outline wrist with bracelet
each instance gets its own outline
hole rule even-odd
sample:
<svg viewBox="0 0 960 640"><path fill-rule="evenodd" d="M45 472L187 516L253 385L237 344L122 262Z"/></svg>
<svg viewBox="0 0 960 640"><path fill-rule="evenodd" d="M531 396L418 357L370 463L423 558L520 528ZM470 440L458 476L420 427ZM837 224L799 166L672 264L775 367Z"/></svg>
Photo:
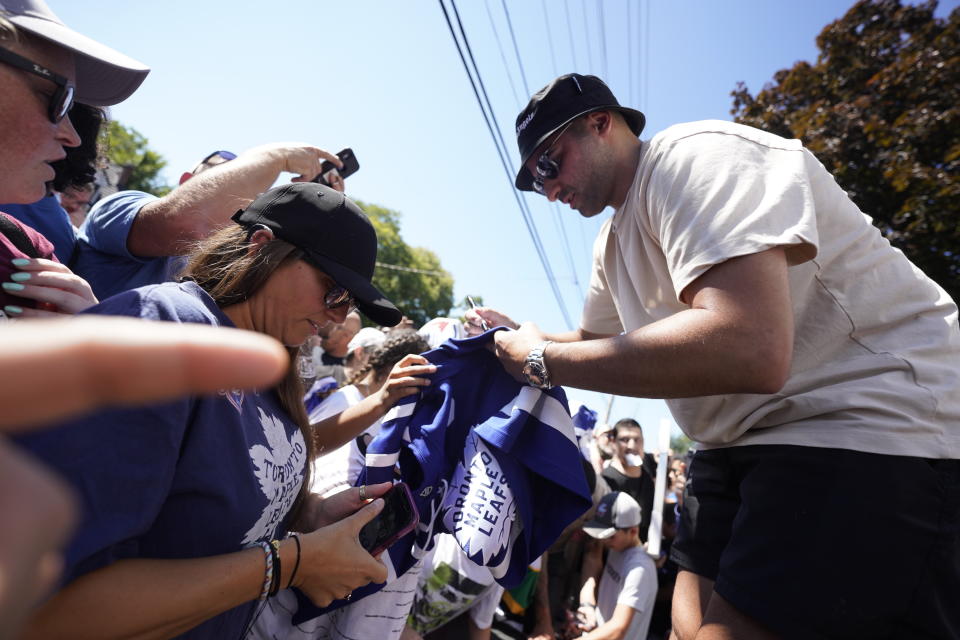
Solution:
<svg viewBox="0 0 960 640"><path fill-rule="evenodd" d="M265 571L260 594L257 600L262 601L270 597L276 596L282 587L282 568L280 552L281 541L275 539L270 541L260 541L259 545L264 554ZM290 534L296 546L296 558L286 588L293 586L294 580L300 564L301 556L301 544L297 533Z"/></svg>

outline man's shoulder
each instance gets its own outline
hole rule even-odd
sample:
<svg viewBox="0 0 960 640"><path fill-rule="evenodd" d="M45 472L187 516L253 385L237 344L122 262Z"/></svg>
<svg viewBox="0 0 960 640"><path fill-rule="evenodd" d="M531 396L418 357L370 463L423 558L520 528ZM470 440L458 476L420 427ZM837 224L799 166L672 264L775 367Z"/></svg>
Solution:
<svg viewBox="0 0 960 640"><path fill-rule="evenodd" d="M655 134L649 144L654 153L661 152L676 146L682 142L698 143L707 145L728 143L733 140L743 140L767 147L789 150L799 150L803 147L799 140L786 138L750 126L724 120L702 120L675 124Z"/></svg>
<svg viewBox="0 0 960 640"><path fill-rule="evenodd" d="M133 190L125 190L113 194L99 201L92 207L79 231L80 238L90 242L103 227L120 223L130 223L142 207L160 199L156 196L145 192Z"/></svg>

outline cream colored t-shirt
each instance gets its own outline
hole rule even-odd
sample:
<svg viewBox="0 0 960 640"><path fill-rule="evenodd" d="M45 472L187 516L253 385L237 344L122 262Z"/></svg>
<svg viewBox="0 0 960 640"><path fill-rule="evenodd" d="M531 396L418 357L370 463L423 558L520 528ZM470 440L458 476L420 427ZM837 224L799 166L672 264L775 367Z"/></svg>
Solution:
<svg viewBox="0 0 960 640"><path fill-rule="evenodd" d="M628 332L688 308L678 300L682 290L716 263L779 246L786 249L795 327L792 367L784 388L777 394L730 394L667 401L682 431L707 447L756 444L792 444L934 458L960 458L960 333L957 307L947 294L888 243L802 143L729 122L705 121L672 126L644 144L636 176L624 205L603 225L594 247L594 270L580 326L586 331L604 334Z"/></svg>

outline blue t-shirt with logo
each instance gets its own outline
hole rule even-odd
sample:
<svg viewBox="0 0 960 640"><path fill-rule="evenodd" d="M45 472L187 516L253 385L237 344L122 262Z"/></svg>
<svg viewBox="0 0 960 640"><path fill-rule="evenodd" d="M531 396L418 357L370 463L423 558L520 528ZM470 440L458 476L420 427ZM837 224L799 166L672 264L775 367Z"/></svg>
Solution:
<svg viewBox="0 0 960 640"><path fill-rule="evenodd" d="M156 196L141 191L122 191L96 202L79 230L74 271L89 282L94 293L101 300L118 293L142 286L172 281L185 263L182 256L160 257L139 257L131 254L127 246L128 236L137 215L142 207L157 200Z"/></svg>
<svg viewBox="0 0 960 640"><path fill-rule="evenodd" d="M224 391L210 396L190 397L150 407L102 411L59 427L18 438L18 442L65 477L82 498L83 520L65 551L65 582L124 558L196 558L238 551L281 536L286 530L286 518L302 486L307 453L301 431L282 408L274 390L258 392ZM226 327L234 326L205 292L192 282L148 286L120 294L88 310L92 314L130 316L162 321L196 323ZM253 613L255 602L250 602L213 618L183 635L187 638L239 638ZM249 585L253 595L260 585Z"/></svg>

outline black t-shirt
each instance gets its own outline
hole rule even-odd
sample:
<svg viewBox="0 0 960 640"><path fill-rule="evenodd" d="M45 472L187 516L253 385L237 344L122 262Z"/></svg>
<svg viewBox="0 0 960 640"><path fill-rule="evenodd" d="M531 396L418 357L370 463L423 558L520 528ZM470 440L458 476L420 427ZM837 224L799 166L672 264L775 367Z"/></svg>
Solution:
<svg viewBox="0 0 960 640"><path fill-rule="evenodd" d="M645 467L643 474L639 477L628 477L612 466L608 466L602 471L602 476L606 480L612 491L620 491L630 494L640 505L641 509L640 538L642 542L647 542L647 534L652 515L655 485L654 477Z"/></svg>
<svg viewBox="0 0 960 640"><path fill-rule="evenodd" d="M338 357L330 354L324 351L321 355L321 361L323 365L343 365L344 361L344 357Z"/></svg>

